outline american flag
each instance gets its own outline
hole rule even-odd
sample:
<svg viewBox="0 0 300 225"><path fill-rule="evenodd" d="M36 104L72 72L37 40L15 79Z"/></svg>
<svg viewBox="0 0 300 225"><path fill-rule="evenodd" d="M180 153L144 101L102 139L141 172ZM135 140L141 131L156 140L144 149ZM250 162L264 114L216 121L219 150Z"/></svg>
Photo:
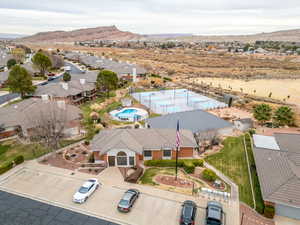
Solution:
<svg viewBox="0 0 300 225"><path fill-rule="evenodd" d="M176 147L179 148L180 144L180 139L179 124L179 119L177 122L176 138Z"/></svg>

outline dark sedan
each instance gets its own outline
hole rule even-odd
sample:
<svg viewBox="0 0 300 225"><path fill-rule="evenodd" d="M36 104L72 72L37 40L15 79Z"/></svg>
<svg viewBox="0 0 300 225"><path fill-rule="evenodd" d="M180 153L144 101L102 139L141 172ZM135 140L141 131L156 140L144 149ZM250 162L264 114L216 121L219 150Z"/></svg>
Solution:
<svg viewBox="0 0 300 225"><path fill-rule="evenodd" d="M117 207L120 212L129 212L134 204L136 200L139 196L140 192L138 190L134 189L130 189L126 191L119 203Z"/></svg>
<svg viewBox="0 0 300 225"><path fill-rule="evenodd" d="M187 200L182 204L182 208L180 220L180 225L194 225L195 223L195 219L197 210L197 206L195 202Z"/></svg>

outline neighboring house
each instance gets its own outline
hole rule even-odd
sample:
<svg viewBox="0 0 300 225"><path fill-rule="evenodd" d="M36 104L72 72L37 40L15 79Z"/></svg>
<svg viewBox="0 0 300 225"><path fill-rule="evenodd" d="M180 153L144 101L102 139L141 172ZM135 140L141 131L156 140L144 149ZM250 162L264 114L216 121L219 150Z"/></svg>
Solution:
<svg viewBox="0 0 300 225"><path fill-rule="evenodd" d="M67 104L62 101L57 102L55 101L47 101L39 99L33 98L29 98L31 99L24 100L18 103L0 108L0 138L4 138L18 134L27 137L34 128L35 128L42 117L46 120L55 114L55 120L65 123L65 128L63 133L68 137L80 134L80 121L82 117L80 109L75 106Z"/></svg>
<svg viewBox="0 0 300 225"><path fill-rule="evenodd" d="M255 161L263 198L266 204L270 204L275 206L275 214L278 215L300 220L300 134L295 134L275 133L274 136L253 135L254 149L253 147Z"/></svg>
<svg viewBox="0 0 300 225"><path fill-rule="evenodd" d="M2 87L4 85L8 78L9 74L10 71L8 69L7 71L1 72L0 73L0 87Z"/></svg>
<svg viewBox="0 0 300 225"><path fill-rule="evenodd" d="M147 73L146 69L140 66L135 64L131 64L127 62L115 61L111 59L107 59L103 57L93 56L80 53L71 53L73 52L65 54L65 58L66 58L73 61L74 62L78 62L84 64L87 68L91 69L98 70L106 69L114 72L118 75L119 79L122 79L132 81L136 81Z"/></svg>
<svg viewBox="0 0 300 225"><path fill-rule="evenodd" d="M38 86L38 87L33 95L34 97L45 98L43 99L64 100L71 104L80 104L85 102L86 101L91 100L95 98L97 93L96 86L92 83L88 82L87 83L85 79L80 79L76 80L72 80L68 82L52 83L44 85Z"/></svg>
<svg viewBox="0 0 300 225"><path fill-rule="evenodd" d="M244 132L244 131L248 131L248 130L253 128L253 120L250 118L241 118L243 119L238 119L233 121L233 123L236 129L240 130Z"/></svg>
<svg viewBox="0 0 300 225"><path fill-rule="evenodd" d="M188 111L169 114L157 117L146 119L146 125L148 128L165 129L176 129L178 119L181 127L179 128L189 130L197 137L198 141L209 140L219 135L228 135L232 134L233 130L233 124L230 123L212 114L199 109L199 110Z"/></svg>
<svg viewBox="0 0 300 225"><path fill-rule="evenodd" d="M93 151L96 161L103 161L107 162L109 167L110 166L129 167L139 165L143 160L160 159L175 159L176 153L176 149L175 145L176 141L176 129L115 129L113 130L104 130L102 131L94 137L91 143L91 150ZM198 147L191 131L181 129L180 134L181 139L178 157L181 158L193 158L194 149Z"/></svg>

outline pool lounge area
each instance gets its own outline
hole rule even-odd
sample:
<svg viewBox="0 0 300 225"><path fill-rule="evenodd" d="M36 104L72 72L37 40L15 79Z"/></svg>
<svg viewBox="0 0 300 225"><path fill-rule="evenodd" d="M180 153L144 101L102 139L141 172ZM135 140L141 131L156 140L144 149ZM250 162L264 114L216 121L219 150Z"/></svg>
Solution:
<svg viewBox="0 0 300 225"><path fill-rule="evenodd" d="M149 108L154 112L160 114L166 114L187 111L198 109L207 110L219 108L223 108L228 107L227 104L194 92L190 91L186 89L174 89L172 90L166 90L150 92L144 92L132 93L132 96L138 101Z"/></svg>
<svg viewBox="0 0 300 225"><path fill-rule="evenodd" d="M148 118L148 113L146 110L138 108L131 107L129 108L123 108L120 110L114 110L110 112L110 114L113 118L114 120L131 122L140 121L145 119Z"/></svg>

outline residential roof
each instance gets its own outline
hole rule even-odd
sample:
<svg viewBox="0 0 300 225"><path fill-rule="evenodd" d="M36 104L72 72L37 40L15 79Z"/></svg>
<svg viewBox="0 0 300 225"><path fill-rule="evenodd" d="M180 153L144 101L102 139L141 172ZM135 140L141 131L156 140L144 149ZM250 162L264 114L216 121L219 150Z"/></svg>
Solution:
<svg viewBox="0 0 300 225"><path fill-rule="evenodd" d="M9 127L17 126L21 126L23 130L24 129L31 128L35 126L34 124L42 114L44 117L56 116L58 121L60 117L66 121L70 121L82 118L81 117L81 110L77 107L72 105L66 104L60 104L59 106L60 102L52 101L44 101L40 99L35 98L31 98L22 101L18 103L0 108L0 126Z"/></svg>
<svg viewBox="0 0 300 225"><path fill-rule="evenodd" d="M108 151L112 149L128 149L141 154L145 149L154 150L159 150L163 148L175 148L176 138L176 129L114 129L112 130L106 130L102 131L97 135L94 138L91 143L91 149L94 151L99 151L103 154ZM191 131L185 130L180 130L181 140L181 147L196 147L197 145L193 135Z"/></svg>
<svg viewBox="0 0 300 225"><path fill-rule="evenodd" d="M9 74L10 71L8 69L7 71L1 72L0 73L0 83L4 83L8 78Z"/></svg>
<svg viewBox="0 0 300 225"><path fill-rule="evenodd" d="M56 97L66 97L76 95L86 91L89 91L95 89L95 85L92 83L88 82L83 78L79 79L72 80L68 82L52 83L44 85L38 86L34 94L34 96L50 95ZM84 82L79 81L82 79Z"/></svg>
<svg viewBox="0 0 300 225"><path fill-rule="evenodd" d="M189 130L195 133L211 130L215 130L230 127L234 126L230 123L212 114L199 109L199 110L188 111L169 114L158 117L150 118L146 120L150 126L150 128L161 128L176 129L178 119L180 124L180 128Z"/></svg>
<svg viewBox="0 0 300 225"><path fill-rule="evenodd" d="M263 197L267 201L278 203L295 207L300 207L300 138L300 134L290 134L278 133L274 135L277 144L280 149L278 150L257 147L257 145L254 145L254 155Z"/></svg>

